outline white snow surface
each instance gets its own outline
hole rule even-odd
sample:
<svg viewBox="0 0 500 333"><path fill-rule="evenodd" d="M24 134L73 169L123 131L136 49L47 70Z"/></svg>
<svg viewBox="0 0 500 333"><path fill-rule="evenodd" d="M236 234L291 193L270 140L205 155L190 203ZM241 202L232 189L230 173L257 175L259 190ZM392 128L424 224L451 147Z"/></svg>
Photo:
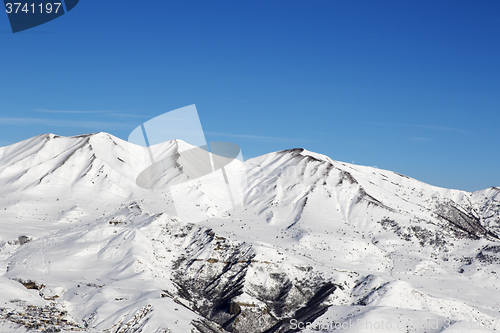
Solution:
<svg viewBox="0 0 500 333"><path fill-rule="evenodd" d="M147 150L105 133L71 137L46 134L0 149L0 332L50 331L125 332L199 332L192 324L203 317L190 302L178 296L172 273L176 262L191 244L201 240L203 230L212 230L219 238L250 246L255 254L246 274L243 292L233 300L242 306L266 307L254 292L256 286L272 287L276 282L268 277L273 272L284 272L293 279L306 279L313 274L339 286L327 299L328 310L312 323L297 323L297 328L305 332L490 332L500 330L500 240L500 189L494 187L473 193L435 187L390 171L335 161L326 156L300 149L271 153L244 162L245 179L243 204L228 210L222 202L227 187L214 187L210 176L191 180L186 170L196 166L196 161L180 161L162 177L160 189L150 190L137 187L132 165L147 167ZM174 159L177 153L191 147L179 139L151 147L158 155ZM195 261L213 262L213 248L207 247L192 255ZM183 221L178 210L184 202L190 204L190 213L203 218ZM200 232L174 239L171 234L186 227L199 228ZM175 188L176 205L167 184L183 182Z"/></svg>

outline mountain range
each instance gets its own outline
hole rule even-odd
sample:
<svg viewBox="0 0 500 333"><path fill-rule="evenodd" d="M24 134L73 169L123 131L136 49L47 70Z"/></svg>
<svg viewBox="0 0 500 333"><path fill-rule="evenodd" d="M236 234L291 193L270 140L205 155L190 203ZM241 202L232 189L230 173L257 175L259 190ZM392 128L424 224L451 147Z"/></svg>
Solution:
<svg viewBox="0 0 500 333"><path fill-rule="evenodd" d="M185 156L194 147L180 140L173 140L148 148L137 146L106 133L97 133L72 137L45 134L0 149L0 332L63 332L76 331L109 333L226 332L244 333L299 332L492 332L500 329L500 188L494 187L475 192L439 188L391 171L336 161L326 156L299 148L272 153L250 159L227 171L231 186L227 186L226 173L215 172L199 177L197 171L202 162ZM152 151L167 162L153 189L138 186L137 173L148 167L147 156ZM237 187L238 200L228 204L228 192L234 195ZM231 173L245 176L231 179Z"/></svg>

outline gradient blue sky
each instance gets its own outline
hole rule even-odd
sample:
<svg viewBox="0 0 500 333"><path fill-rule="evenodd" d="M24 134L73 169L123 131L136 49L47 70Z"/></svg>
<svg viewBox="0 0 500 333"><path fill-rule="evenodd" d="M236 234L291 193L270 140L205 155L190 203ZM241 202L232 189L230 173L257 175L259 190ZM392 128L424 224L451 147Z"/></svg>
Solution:
<svg viewBox="0 0 500 333"><path fill-rule="evenodd" d="M165 112L196 103L208 141L230 141L240 145L246 158L288 148L301 147L327 155L337 160L392 170L434 185L471 191L500 185L499 155L500 101L500 1L436 1L206 0L146 1L82 0L74 10L58 19L25 32L12 35L6 14L0 14L0 145L6 145L48 132L66 136L103 131L124 139L140 123Z"/></svg>

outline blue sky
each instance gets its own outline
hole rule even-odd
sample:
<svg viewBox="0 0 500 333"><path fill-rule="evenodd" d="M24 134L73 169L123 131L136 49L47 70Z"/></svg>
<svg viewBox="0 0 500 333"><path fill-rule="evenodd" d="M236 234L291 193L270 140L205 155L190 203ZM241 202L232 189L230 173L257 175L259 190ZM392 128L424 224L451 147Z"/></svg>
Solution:
<svg viewBox="0 0 500 333"><path fill-rule="evenodd" d="M246 159L277 150L301 147L327 155L337 160L392 170L434 185L471 191L500 185L499 163L500 87L500 1L435 1L209 0L154 0L150 1L82 0L74 10L56 20L24 32L12 34L6 13L0 16L0 146L48 132L66 136L103 131L124 139L139 124L162 113L195 103L208 141L229 141L239 144Z"/></svg>

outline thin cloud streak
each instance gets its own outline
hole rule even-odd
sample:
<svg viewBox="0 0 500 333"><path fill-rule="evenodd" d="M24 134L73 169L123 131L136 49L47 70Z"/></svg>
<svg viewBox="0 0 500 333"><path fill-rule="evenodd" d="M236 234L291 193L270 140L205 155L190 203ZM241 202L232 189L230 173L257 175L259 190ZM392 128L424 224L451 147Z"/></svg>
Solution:
<svg viewBox="0 0 500 333"><path fill-rule="evenodd" d="M138 118L150 118L149 116L145 115L134 114L122 113L110 113L109 116L123 117Z"/></svg>
<svg viewBox="0 0 500 333"><path fill-rule="evenodd" d="M111 110L91 110L87 111L81 110L59 110L39 109L34 109L34 111L41 113L65 114L102 114L106 116L122 117L141 118L147 118L148 116L136 114L134 114L119 112Z"/></svg>
<svg viewBox="0 0 500 333"><path fill-rule="evenodd" d="M290 138L274 137L262 136L246 134L234 134L230 133L212 132L204 132L209 135L219 136L230 137L248 139L256 140L275 141L310 141L312 140L306 140L298 138Z"/></svg>
<svg viewBox="0 0 500 333"><path fill-rule="evenodd" d="M0 125L15 125L19 126L34 125L39 125L59 127L85 128L100 129L115 129L128 128L131 126L123 123L111 122L96 121L72 120L62 120L39 118L0 118Z"/></svg>
<svg viewBox="0 0 500 333"><path fill-rule="evenodd" d="M88 111L70 110L57 110L39 109L34 109L34 111L43 113L47 113L66 114L92 114L105 113L109 113L113 111L102 111L98 110L94 111Z"/></svg>
<svg viewBox="0 0 500 333"><path fill-rule="evenodd" d="M457 128L450 127L444 126L429 125L411 124L400 123L380 122L369 122L368 124L379 126L398 127L407 127L420 128L439 131L448 132L466 133L468 134L472 132L465 130Z"/></svg>

